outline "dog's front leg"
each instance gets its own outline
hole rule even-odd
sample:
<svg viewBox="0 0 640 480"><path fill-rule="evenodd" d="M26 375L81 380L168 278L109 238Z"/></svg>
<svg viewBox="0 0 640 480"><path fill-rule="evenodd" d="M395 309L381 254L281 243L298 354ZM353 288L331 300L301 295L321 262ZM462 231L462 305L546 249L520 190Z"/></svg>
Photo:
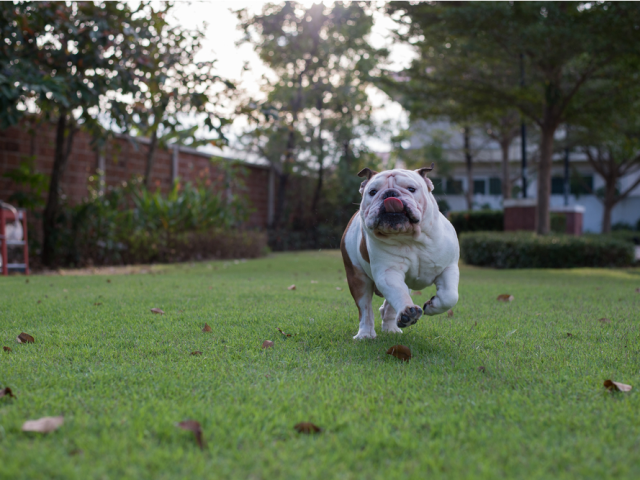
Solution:
<svg viewBox="0 0 640 480"><path fill-rule="evenodd" d="M388 269L374 274L375 284L383 295L385 299L397 313L395 320L397 327L402 328L415 324L419 319L423 312L419 306L414 304L405 281L405 274L398 270L392 269Z"/></svg>
<svg viewBox="0 0 640 480"><path fill-rule="evenodd" d="M424 313L427 315L436 315L444 312L450 309L457 304L458 298L459 269L457 263L446 268L435 280L437 294L424 304Z"/></svg>

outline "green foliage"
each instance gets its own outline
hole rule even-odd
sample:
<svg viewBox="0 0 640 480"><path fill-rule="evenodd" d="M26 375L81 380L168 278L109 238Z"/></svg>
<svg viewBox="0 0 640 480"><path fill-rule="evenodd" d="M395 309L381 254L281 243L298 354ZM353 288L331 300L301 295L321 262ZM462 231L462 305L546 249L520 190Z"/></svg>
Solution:
<svg viewBox="0 0 640 480"><path fill-rule="evenodd" d="M634 250L632 244L606 236L583 236L557 235L539 236L532 233L500 233L478 232L462 234L460 238L461 255L464 262L470 265L485 266L499 268L564 268L587 267L619 267L632 265L634 261Z"/></svg>
<svg viewBox="0 0 640 480"><path fill-rule="evenodd" d="M447 216L453 225L458 235L464 232L477 231L502 231L504 228L504 212L501 210L476 210L472 211L462 211L450 212Z"/></svg>
<svg viewBox="0 0 640 480"><path fill-rule="evenodd" d="M98 264L143 263L154 261L169 261L186 258L215 256L215 251L183 251L189 248L189 238L195 238L196 243L202 243L202 236L224 236L247 218L249 213L241 197L230 199L226 197L225 189L215 190L202 183L195 184L175 182L171 191L165 195L158 190L153 192L145 188L139 179L110 190L104 196L93 189L89 200L75 206L66 208L60 216L56 239L61 263L80 265L89 263ZM240 241L244 235L236 235Z"/></svg>
<svg viewBox="0 0 640 480"><path fill-rule="evenodd" d="M564 234L566 231L566 215L560 213L556 213L552 212L550 215L550 224L551 232L558 234Z"/></svg>
<svg viewBox="0 0 640 480"><path fill-rule="evenodd" d="M18 167L4 173L3 177L12 181L19 189L9 197L8 201L16 206L30 210L38 210L45 206L44 195L48 189L49 181L49 176L36 171L35 162L35 156L24 157Z"/></svg>

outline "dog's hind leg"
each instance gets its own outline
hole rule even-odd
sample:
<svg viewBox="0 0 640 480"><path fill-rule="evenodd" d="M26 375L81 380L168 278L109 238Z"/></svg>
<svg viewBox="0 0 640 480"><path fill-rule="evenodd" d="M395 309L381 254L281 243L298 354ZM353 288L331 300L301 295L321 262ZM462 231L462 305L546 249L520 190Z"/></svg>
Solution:
<svg viewBox="0 0 640 480"><path fill-rule="evenodd" d="M397 326L396 319L397 314L396 312L389 302L385 299L383 304L379 310L382 318L382 322L381 326L383 331L391 333L402 333L402 330Z"/></svg>

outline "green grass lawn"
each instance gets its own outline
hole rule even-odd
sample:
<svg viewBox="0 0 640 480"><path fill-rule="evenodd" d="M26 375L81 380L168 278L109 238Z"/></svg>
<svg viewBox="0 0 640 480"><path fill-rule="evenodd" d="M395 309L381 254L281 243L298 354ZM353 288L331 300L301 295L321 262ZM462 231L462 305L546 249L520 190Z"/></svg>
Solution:
<svg viewBox="0 0 640 480"><path fill-rule="evenodd" d="M357 310L350 296L338 251L279 255L245 262L218 262L166 267L160 275L61 276L0 277L0 346L11 346L11 353L0 352L0 388L11 387L17 399L0 398L0 479L40 478L161 479L188 478L316 478L320 479L391 478L640 478L640 293L640 270L597 269L504 271L462 268L459 300L454 316L424 317L401 335L381 334L377 317L378 339L371 341L352 341L357 329ZM24 420L64 414L65 425L48 435L21 432ZM193 418L202 424L206 446L200 452L191 433L174 427L176 422ZM384 352L397 342L410 347L415 358L405 364ZM308 420L325 429L318 435L298 435L292 426ZM607 392L601 384L608 378L635 386L630 393ZM18 345L14 338L23 331L35 336L35 344ZM495 301L502 292L515 295L515 301L506 304ZM430 288L415 300L421 306L434 292ZM274 340L275 347L263 351L263 340ZM151 314L153 307L164 309L165 315ZM276 327L295 336L283 338ZM201 332L206 321L213 332Z"/></svg>

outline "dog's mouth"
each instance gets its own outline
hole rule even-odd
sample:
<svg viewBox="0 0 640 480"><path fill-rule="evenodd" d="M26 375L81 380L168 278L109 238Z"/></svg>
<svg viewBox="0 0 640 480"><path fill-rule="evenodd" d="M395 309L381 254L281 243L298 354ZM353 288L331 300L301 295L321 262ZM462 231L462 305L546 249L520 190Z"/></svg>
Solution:
<svg viewBox="0 0 640 480"><path fill-rule="evenodd" d="M378 215L378 220L383 221L385 217L389 219L393 218L396 222L400 221L404 218L413 224L419 223L420 219L411 208L405 204L402 200L396 197L389 197L384 200L380 208Z"/></svg>

